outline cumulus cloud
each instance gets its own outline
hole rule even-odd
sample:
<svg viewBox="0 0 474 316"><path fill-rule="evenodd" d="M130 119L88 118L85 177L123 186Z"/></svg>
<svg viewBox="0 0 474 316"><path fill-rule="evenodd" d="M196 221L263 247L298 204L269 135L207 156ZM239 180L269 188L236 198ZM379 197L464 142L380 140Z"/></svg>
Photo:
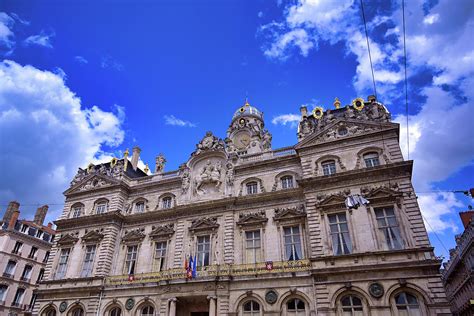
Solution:
<svg viewBox="0 0 474 316"><path fill-rule="evenodd" d="M168 125L183 127L196 127L196 124L191 122L187 121L177 118L173 115L166 115L164 116L165 122L165 124Z"/></svg>
<svg viewBox="0 0 474 316"><path fill-rule="evenodd" d="M53 36L54 38L55 34L54 32L46 33L45 31L41 31L41 33L36 35L33 35L28 37L24 40L24 44L27 46L31 46L35 45L44 47L49 48L53 48L51 41L51 40Z"/></svg>
<svg viewBox="0 0 474 316"><path fill-rule="evenodd" d="M408 75L413 78L424 71L431 74L431 80L423 83L413 82L409 101L413 111L409 116L410 138L410 158L415 160L413 180L416 190L436 190L435 183L446 179L451 175L474 161L474 146L469 144L474 135L471 124L474 107L474 44L471 38L474 31L474 7L470 0L459 0L454 7L451 0L439 0L428 5L424 0L407 1L405 14L407 29L406 40ZM264 55L271 60L286 61L296 54L307 56L323 42L330 45L343 42L347 54L356 56L356 66L354 70L353 85L358 94L372 93L372 80L365 33L363 26L359 1L349 0L300 0L289 2L283 10L283 21L274 21L261 27L257 33L263 40L262 50ZM397 111L395 100L403 100L403 52L402 15L400 1L393 1L390 12L381 13L366 7L367 24L372 58L379 99L383 99ZM454 196L434 193L420 199L421 210L435 231L455 228L445 217L462 205ZM400 133L400 144L407 159L406 136L406 116L394 115L395 121L401 124ZM416 108L412 107L415 100L419 100Z"/></svg>
<svg viewBox="0 0 474 316"><path fill-rule="evenodd" d="M80 55L76 56L75 55L74 60L80 64L87 64L88 62L89 61L82 56L78 56Z"/></svg>
<svg viewBox="0 0 474 316"><path fill-rule="evenodd" d="M2 179L0 186L0 201L4 204L14 199L25 205L21 207L23 216L30 216L36 207L26 206L35 203L61 203L64 199L60 192L67 188L79 165L85 167L97 156L104 153L104 146L117 146L123 142L124 134L122 127L124 112L123 107L115 106L113 112L108 112L96 106L88 108L81 104L81 100L67 87L62 77L52 72L38 69L31 66L24 66L12 61L2 61L0 65L0 134L2 149L0 156L0 172ZM51 206L48 219L55 219L61 213L61 206Z"/></svg>
<svg viewBox="0 0 474 316"><path fill-rule="evenodd" d="M280 125L278 124L285 126L287 125L293 128L297 126L300 120L300 115L294 114L284 114L275 117L272 119L272 123L275 125Z"/></svg>

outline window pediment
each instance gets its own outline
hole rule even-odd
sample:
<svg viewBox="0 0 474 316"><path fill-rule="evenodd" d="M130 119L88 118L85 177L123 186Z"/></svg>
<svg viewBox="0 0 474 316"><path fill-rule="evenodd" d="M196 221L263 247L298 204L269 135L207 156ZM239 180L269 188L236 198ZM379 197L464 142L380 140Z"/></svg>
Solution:
<svg viewBox="0 0 474 316"><path fill-rule="evenodd" d="M346 208L345 204L345 200L347 195L351 193L349 191L347 192L340 192L328 195L326 195L318 196L318 201L317 203L318 207L325 209L344 209Z"/></svg>
<svg viewBox="0 0 474 316"><path fill-rule="evenodd" d="M82 241L85 243L97 243L101 241L104 236L104 235L100 233L97 231L93 230L88 232L82 237Z"/></svg>
<svg viewBox="0 0 474 316"><path fill-rule="evenodd" d="M254 226L258 225L263 226L268 220L268 219L265 214L265 211L259 211L261 212L243 214L245 213L243 213L239 214L239 219L236 223L240 226Z"/></svg>
<svg viewBox="0 0 474 316"><path fill-rule="evenodd" d="M292 220L305 218L307 215L303 204L298 206L285 208L277 208L275 209L275 213L274 220L277 222L287 221Z"/></svg>
<svg viewBox="0 0 474 316"><path fill-rule="evenodd" d="M190 227L189 226L189 231L194 232L192 233L203 231L213 231L218 229L219 225L217 222L217 217L210 217L208 218L203 218L192 221L192 223Z"/></svg>
<svg viewBox="0 0 474 316"><path fill-rule="evenodd" d="M73 245L77 242L79 238L76 237L69 234L66 234L62 236L61 237L57 242L59 246Z"/></svg>
<svg viewBox="0 0 474 316"><path fill-rule="evenodd" d="M125 234L122 238L122 242L127 243L137 243L142 241L145 237L145 235L142 230L138 229L137 230L133 230L125 233Z"/></svg>
<svg viewBox="0 0 474 316"><path fill-rule="evenodd" d="M173 224L167 224L169 225L164 225L155 227L154 225L152 228L152 232L148 235L154 240L162 238L169 238L175 233Z"/></svg>
<svg viewBox="0 0 474 316"><path fill-rule="evenodd" d="M362 195L372 203L387 201L395 201L399 197L403 196L403 192L399 192L398 185L397 183L390 185L384 185L376 187L368 188L370 187L365 187L361 189Z"/></svg>

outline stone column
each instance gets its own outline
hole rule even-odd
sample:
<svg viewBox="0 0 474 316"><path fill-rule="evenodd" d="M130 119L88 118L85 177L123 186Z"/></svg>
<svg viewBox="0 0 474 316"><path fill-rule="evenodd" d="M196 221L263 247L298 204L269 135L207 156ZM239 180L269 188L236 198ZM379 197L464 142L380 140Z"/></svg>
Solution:
<svg viewBox="0 0 474 316"><path fill-rule="evenodd" d="M170 299L169 300L170 303L169 308L169 316L176 316L176 303L177 299L176 298L172 298Z"/></svg>
<svg viewBox="0 0 474 316"><path fill-rule="evenodd" d="M217 297L213 296L208 296L207 298L209 301L209 316L217 316Z"/></svg>

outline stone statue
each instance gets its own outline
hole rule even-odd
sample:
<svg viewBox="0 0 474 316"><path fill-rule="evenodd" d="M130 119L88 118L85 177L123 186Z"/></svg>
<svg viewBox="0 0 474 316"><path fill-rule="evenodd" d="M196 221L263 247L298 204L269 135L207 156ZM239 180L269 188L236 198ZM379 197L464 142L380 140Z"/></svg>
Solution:
<svg viewBox="0 0 474 316"><path fill-rule="evenodd" d="M224 142L223 140L218 138L211 133L213 132L208 131L205 136L201 141L201 142L196 145L196 150L192 153L191 157L198 154L204 151L213 150L223 150L225 146L224 147Z"/></svg>
<svg viewBox="0 0 474 316"><path fill-rule="evenodd" d="M166 160L163 154L161 153L156 157L155 164L155 173L161 173L164 171L165 163L166 165Z"/></svg>
<svg viewBox="0 0 474 316"><path fill-rule="evenodd" d="M187 167L183 169L182 174L182 186L181 184L182 193L186 193L188 191L190 184L190 180L191 182L189 167L188 169Z"/></svg>
<svg viewBox="0 0 474 316"><path fill-rule="evenodd" d="M221 174L221 170L222 166L220 160L214 166L209 159L206 164L201 170L200 174L196 176L195 181L195 191L200 194L207 193L202 187L203 184L211 183L215 183L215 187L217 188L220 186L221 182L220 178Z"/></svg>
<svg viewBox="0 0 474 316"><path fill-rule="evenodd" d="M269 151L267 150L271 150L271 146L272 136L268 131L264 131L262 142L262 146L264 150Z"/></svg>
<svg viewBox="0 0 474 316"><path fill-rule="evenodd" d="M233 186L234 182L234 168L233 164L229 162L226 166L227 170L226 171L226 184L229 186Z"/></svg>
<svg viewBox="0 0 474 316"><path fill-rule="evenodd" d="M73 179L70 184L72 186L76 185L78 183L84 179L86 175L86 171L80 168L79 167L78 171Z"/></svg>

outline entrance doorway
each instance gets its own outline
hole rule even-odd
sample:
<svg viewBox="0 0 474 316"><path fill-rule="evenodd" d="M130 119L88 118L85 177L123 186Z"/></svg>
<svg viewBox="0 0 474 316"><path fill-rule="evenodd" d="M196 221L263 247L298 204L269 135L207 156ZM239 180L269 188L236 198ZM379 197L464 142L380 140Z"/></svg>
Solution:
<svg viewBox="0 0 474 316"><path fill-rule="evenodd" d="M207 312L191 312L190 316L209 316L209 313Z"/></svg>
<svg viewBox="0 0 474 316"><path fill-rule="evenodd" d="M209 302L206 296L188 296L186 297L177 297L177 305L176 316L209 316Z"/></svg>

